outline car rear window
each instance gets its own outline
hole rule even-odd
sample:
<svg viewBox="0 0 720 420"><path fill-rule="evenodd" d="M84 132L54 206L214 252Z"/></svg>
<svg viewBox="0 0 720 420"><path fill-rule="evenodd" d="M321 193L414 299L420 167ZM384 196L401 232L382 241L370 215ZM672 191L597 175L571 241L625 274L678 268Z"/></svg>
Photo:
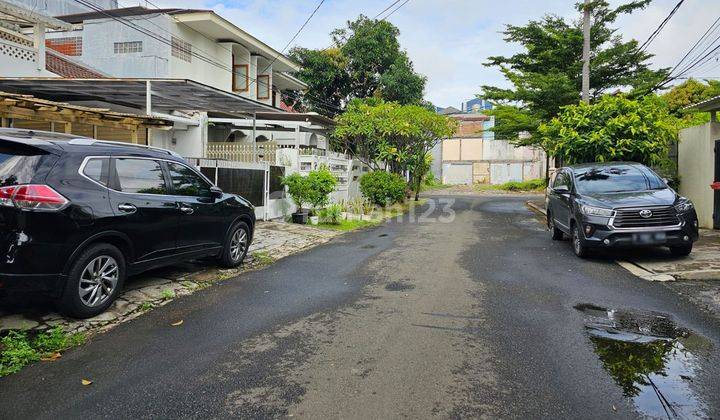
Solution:
<svg viewBox="0 0 720 420"><path fill-rule="evenodd" d="M645 172L633 166L612 166L610 167L601 167L591 168L584 172L575 174L575 182L578 192L587 194L598 193L626 192L635 191L644 191L664 184L659 178L651 181L650 178L657 178L652 172Z"/></svg>
<svg viewBox="0 0 720 420"><path fill-rule="evenodd" d="M89 178L103 185L103 186L107 186L108 181L109 177L109 158L91 158L85 163L83 170L83 174Z"/></svg>
<svg viewBox="0 0 720 420"><path fill-rule="evenodd" d="M0 142L0 186L5 186L31 183L41 168L49 169L56 161L57 157L40 149L30 146L8 142Z"/></svg>
<svg viewBox="0 0 720 420"><path fill-rule="evenodd" d="M164 176L159 162L154 160L129 158L118 158L115 161L119 191L130 193L149 194L167 194Z"/></svg>

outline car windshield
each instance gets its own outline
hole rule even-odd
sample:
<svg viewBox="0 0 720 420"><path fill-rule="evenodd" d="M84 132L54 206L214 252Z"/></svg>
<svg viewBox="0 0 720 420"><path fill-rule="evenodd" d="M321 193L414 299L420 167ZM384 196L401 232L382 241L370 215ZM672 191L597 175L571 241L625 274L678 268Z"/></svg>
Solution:
<svg viewBox="0 0 720 420"><path fill-rule="evenodd" d="M636 167L630 166L614 166L610 167L599 167L591 168L584 172L575 173L575 181L578 192L586 194L599 193L642 191L650 189L660 189L665 188L664 182L651 171L647 170L644 171Z"/></svg>

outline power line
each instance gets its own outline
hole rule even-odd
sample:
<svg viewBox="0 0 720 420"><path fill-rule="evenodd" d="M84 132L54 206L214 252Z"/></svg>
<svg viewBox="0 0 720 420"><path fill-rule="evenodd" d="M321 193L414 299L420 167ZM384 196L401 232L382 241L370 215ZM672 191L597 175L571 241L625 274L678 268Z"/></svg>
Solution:
<svg viewBox="0 0 720 420"><path fill-rule="evenodd" d="M660 24L651 34L647 39L639 48L640 52L644 51L649 45L649 44L653 42L660 32L677 11L684 2L686 0L680 0L674 7L668 15Z"/></svg>
<svg viewBox="0 0 720 420"><path fill-rule="evenodd" d="M686 53L680 60L672 69L668 74L668 78L676 70L695 49L705 38L709 33L714 32L714 27L720 23L720 15L714 22Z"/></svg>
<svg viewBox="0 0 720 420"><path fill-rule="evenodd" d="M391 8L395 5L401 1L402 0L396 0L388 6L376 15L375 15L374 19L376 19L377 20L379 16L380 16Z"/></svg>
<svg viewBox="0 0 720 420"><path fill-rule="evenodd" d="M411 0L406 0L398 6L382 19L382 20L386 20Z"/></svg>
<svg viewBox="0 0 720 420"><path fill-rule="evenodd" d="M299 35L306 26L314 16L326 0L321 0L316 7L309 16L304 22L295 34L288 42L285 46L273 59L265 68L261 73L265 73L285 51L290 45ZM252 86L252 84L249 85Z"/></svg>

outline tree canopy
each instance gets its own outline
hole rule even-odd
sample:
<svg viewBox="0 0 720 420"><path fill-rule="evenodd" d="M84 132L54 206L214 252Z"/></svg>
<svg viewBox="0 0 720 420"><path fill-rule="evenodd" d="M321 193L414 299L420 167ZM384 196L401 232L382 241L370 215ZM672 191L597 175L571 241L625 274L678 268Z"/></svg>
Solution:
<svg viewBox="0 0 720 420"><path fill-rule="evenodd" d="M457 128L457 120L440 115L422 105L403 105L393 102L386 102L380 99L370 99L352 101L344 113L337 117L338 124L332 137L334 148L345 151L376 170L382 169L380 164L384 162L389 165L391 170L398 173L407 170L413 180L413 184L419 188L419 182L424 174L426 154L442 139L451 136Z"/></svg>
<svg viewBox="0 0 720 420"><path fill-rule="evenodd" d="M498 116L494 130L499 138L517 139L519 132L528 132L532 135L524 144L537 144L536 132L541 123L548 121L557 115L562 107L579 102L581 89L583 39L581 19L569 22L558 16L548 15L538 20L534 20L522 26L508 25L503 33L506 41L520 44L524 50L511 56L490 56L485 66L498 67L508 81L513 85L510 89L491 86L482 86L483 91L481 96L502 105L489 113ZM591 99L596 100L604 94L622 88L630 88L640 91L646 91L666 76L668 69L650 70L648 61L653 55L641 50L636 40L624 41L612 25L619 16L645 7L651 0L637 0L612 8L605 0L595 0L590 3L592 21L590 77ZM582 4L578 4L578 10L582 11Z"/></svg>
<svg viewBox="0 0 720 420"><path fill-rule="evenodd" d="M614 96L606 95L593 104L580 103L563 107L559 115L538 128L540 145L550 154L561 158L567 164L590 162L621 161L633 161L651 165L661 165L666 163L670 145L677 140L678 124L676 118L669 114L665 105L656 95L650 95L638 100L629 99L623 96Z"/></svg>
<svg viewBox="0 0 720 420"><path fill-rule="evenodd" d="M414 71L413 65L406 52L402 50L398 41L399 29L387 21L371 19L361 15L356 20L348 22L346 27L332 31L333 46L327 49L317 50L302 48L294 48L289 55L301 64L302 68L296 76L309 85L308 93L300 97L290 98L299 107L308 109L333 117L341 112L352 99L374 97L403 104L418 104L422 101L426 78Z"/></svg>

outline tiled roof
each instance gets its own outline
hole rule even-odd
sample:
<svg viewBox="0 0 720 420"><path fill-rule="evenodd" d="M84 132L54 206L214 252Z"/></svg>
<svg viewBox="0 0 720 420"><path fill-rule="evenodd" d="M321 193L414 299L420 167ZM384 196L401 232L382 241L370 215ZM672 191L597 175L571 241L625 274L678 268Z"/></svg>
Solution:
<svg viewBox="0 0 720 420"><path fill-rule="evenodd" d="M135 16L140 16L150 14L178 14L200 12L212 12L212 10L200 9L188 9L174 8L152 9L139 6L88 12L68 15L58 16L56 18L69 23L78 24L88 20L115 18L125 18Z"/></svg>
<svg viewBox="0 0 720 420"><path fill-rule="evenodd" d="M46 69L51 72L56 74L64 78L74 78L87 79L103 78L107 77L103 74L83 66L60 54L47 50L46 51Z"/></svg>

